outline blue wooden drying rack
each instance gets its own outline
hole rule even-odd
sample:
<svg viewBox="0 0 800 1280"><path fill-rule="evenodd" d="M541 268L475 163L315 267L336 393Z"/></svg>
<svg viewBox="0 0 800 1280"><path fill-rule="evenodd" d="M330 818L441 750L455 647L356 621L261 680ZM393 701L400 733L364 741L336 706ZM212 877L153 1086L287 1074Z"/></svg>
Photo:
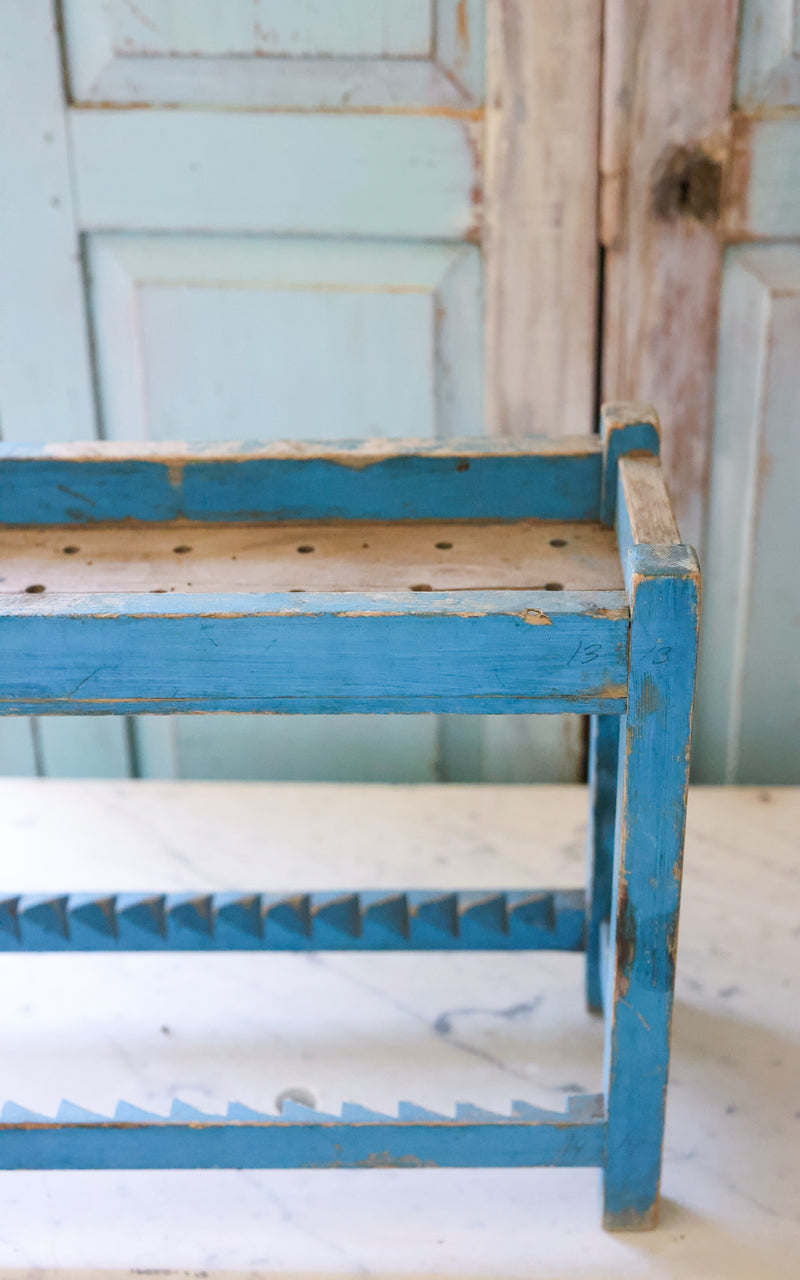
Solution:
<svg viewBox="0 0 800 1280"><path fill-rule="evenodd" d="M606 1017L604 1092L570 1098L563 1114L514 1101L507 1116L459 1103L450 1117L401 1102L395 1117L346 1103L338 1116L288 1102L277 1117L232 1102L225 1115L208 1115L176 1101L166 1117L121 1102L112 1118L63 1103L54 1119L6 1102L0 1126L0 1169L514 1166L598 1166L604 1171L604 1223L611 1229L652 1227L657 1210L674 976L698 613L699 573L694 551L680 543L658 463L659 433L654 413L631 405L605 408L600 438L515 442L477 440L436 444L181 447L97 445L0 448L0 523L8 536L52 541L54 559L82 534L127 529L131 548L154 526L171 543L202 527L350 521L528 523L552 533L575 525L614 528L622 573L618 590L565 589L533 579L518 589L429 589L247 592L92 589L90 573L81 591L50 590L45 581L14 586L0 600L0 713L22 715L193 711L590 713L590 826L587 891L420 892L7 895L0 898L0 948L11 951L224 950L586 950L588 1006Z"/></svg>

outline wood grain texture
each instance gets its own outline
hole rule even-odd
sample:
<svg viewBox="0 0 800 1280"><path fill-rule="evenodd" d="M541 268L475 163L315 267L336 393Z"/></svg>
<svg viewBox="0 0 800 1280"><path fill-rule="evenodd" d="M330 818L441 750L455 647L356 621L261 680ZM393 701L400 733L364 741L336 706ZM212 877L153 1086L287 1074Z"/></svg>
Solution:
<svg viewBox="0 0 800 1280"><path fill-rule="evenodd" d="M656 458L622 457L619 463L619 477L623 502L632 544L672 545L680 542L680 537L671 506L660 461Z"/></svg>
<svg viewBox="0 0 800 1280"><path fill-rule="evenodd" d="M610 192L605 203L606 286L604 312L603 396L606 400L640 398L658 405L664 430L664 464L680 527L689 541L700 546L713 416L716 333L721 260L718 231L721 165L726 154L726 132L733 90L738 4L733 0L676 0L669 4L649 4L639 0L614 0L606 5L603 153Z"/></svg>
<svg viewBox="0 0 800 1280"><path fill-rule="evenodd" d="M408 592L248 595L28 595L0 598L0 638L5 656L0 684L0 710L7 714L31 711L96 714L159 711L273 711L311 713L439 711L481 713L581 711L620 713L626 693L628 612L622 592L477 592Z"/></svg>
<svg viewBox="0 0 800 1280"><path fill-rule="evenodd" d="M503 434L592 432L594 415L597 284L597 112L600 77L601 0L565 0L557 5L545 0L490 0L487 104L486 378L488 430Z"/></svg>
<svg viewBox="0 0 800 1280"><path fill-rule="evenodd" d="M678 923L698 617L699 569L692 548L638 546L628 552L631 607L630 665L627 712L622 723L614 859L613 908L610 943L613 968L613 1004L607 1012L604 1071L608 1122L608 1133L604 1179L604 1222L609 1229L643 1229L656 1225Z"/></svg>
<svg viewBox="0 0 800 1280"><path fill-rule="evenodd" d="M159 445L98 442L89 445L34 448L0 447L0 524L83 524L101 521L181 519L230 522L318 519L540 519L596 520L600 509L601 455L598 441L577 438L567 441L488 442L476 439L443 443L420 441L379 441L308 444L292 441L268 445Z"/></svg>
<svg viewBox="0 0 800 1280"><path fill-rule="evenodd" d="M50 593L178 592L355 591L395 589L444 590L483 589L622 590L623 584L614 532L596 524L557 522L347 522L337 523L293 523L246 525L179 523L127 525L48 526L0 529L0 594L23 593L33 584Z"/></svg>

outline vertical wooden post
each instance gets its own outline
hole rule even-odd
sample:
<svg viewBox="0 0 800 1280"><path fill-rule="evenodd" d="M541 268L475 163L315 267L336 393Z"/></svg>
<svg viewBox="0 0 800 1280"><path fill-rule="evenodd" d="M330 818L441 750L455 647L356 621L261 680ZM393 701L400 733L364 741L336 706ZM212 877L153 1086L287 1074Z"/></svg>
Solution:
<svg viewBox="0 0 800 1280"><path fill-rule="evenodd" d="M620 716L595 716L590 717L589 764L589 815L587 849L586 994L589 1011L602 1013L601 970L601 927L611 916L613 859L620 730Z"/></svg>
<svg viewBox="0 0 800 1280"><path fill-rule="evenodd" d="M699 569L693 549L682 545L636 545L636 513L628 509L619 512L620 547L631 604L631 625L628 709L622 723L612 895L616 906L610 940L614 968L611 1007L607 1012L604 1072L608 1123L604 1189L604 1225L610 1229L644 1229L656 1223L668 1067L697 636ZM621 483L619 506L627 505Z"/></svg>

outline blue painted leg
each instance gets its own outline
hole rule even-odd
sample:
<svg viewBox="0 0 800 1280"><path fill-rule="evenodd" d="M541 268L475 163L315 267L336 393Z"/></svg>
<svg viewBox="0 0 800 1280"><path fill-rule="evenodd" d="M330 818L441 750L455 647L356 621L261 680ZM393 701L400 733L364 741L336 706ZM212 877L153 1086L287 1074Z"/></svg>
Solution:
<svg viewBox="0 0 800 1280"><path fill-rule="evenodd" d="M695 554L689 547L636 545L627 554L626 572L632 611L628 710L623 722L615 843L613 896L617 907L609 938L614 967L611 1007L606 1013L605 1086L608 1123L604 1189L604 1225L609 1229L644 1229L656 1225L672 1009L696 647L699 571Z"/></svg>
<svg viewBox="0 0 800 1280"><path fill-rule="evenodd" d="M586 991L588 1008L595 1013L602 1013L601 972L601 925L610 919L611 907L614 839L620 728L620 716L591 716L589 754L589 815L587 849L587 888Z"/></svg>

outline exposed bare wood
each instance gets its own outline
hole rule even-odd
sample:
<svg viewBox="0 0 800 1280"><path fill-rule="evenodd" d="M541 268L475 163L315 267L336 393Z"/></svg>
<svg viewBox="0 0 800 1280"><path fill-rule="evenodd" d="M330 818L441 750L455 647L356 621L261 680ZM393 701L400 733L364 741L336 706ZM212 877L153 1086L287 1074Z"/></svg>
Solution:
<svg viewBox="0 0 800 1280"><path fill-rule="evenodd" d="M488 430L500 434L589 432L593 429L597 274L597 119L601 40L601 0L490 0L487 102L487 163L486 350Z"/></svg>
<svg viewBox="0 0 800 1280"><path fill-rule="evenodd" d="M417 522L406 524L349 521L341 524L287 523L276 525L165 524L6 528L0 535L0 558L4 564L0 593L30 593L32 604L45 593L144 592L243 592L399 589L438 590L479 588L597 590L619 590L623 584L613 531L595 524L558 522L474 523Z"/></svg>
<svg viewBox="0 0 800 1280"><path fill-rule="evenodd" d="M620 457L619 468L633 544L670 545L680 542L680 536L668 495L660 462L657 458Z"/></svg>
<svg viewBox="0 0 800 1280"><path fill-rule="evenodd" d="M649 4L642 0L606 0L603 143L604 181L611 185L604 201L603 235L607 251L604 315L603 394L605 399L644 399L657 405L662 416L664 464L680 525L689 542L700 543L712 423L721 250L717 232L727 125L733 89L737 11L737 0L675 0L669 4Z"/></svg>

